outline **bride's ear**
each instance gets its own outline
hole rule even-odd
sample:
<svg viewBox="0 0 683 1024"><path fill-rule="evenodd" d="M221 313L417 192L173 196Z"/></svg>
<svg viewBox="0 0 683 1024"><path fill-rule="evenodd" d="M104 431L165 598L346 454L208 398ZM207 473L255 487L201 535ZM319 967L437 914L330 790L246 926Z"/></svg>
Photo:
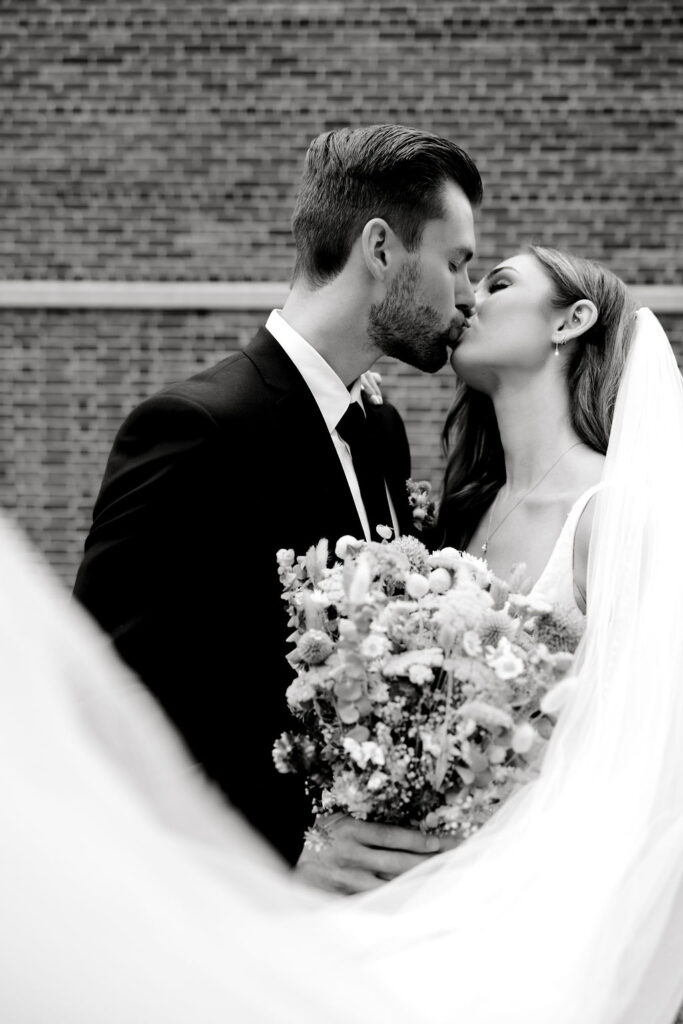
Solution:
<svg viewBox="0 0 683 1024"><path fill-rule="evenodd" d="M598 318L597 307L590 299L581 299L574 303L563 312L561 319L551 337L553 345L561 345L583 334L593 326Z"/></svg>

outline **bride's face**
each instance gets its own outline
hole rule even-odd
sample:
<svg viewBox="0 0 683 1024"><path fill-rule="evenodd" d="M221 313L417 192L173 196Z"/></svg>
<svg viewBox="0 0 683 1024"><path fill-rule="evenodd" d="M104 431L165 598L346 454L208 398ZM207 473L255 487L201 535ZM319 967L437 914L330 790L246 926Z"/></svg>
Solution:
<svg viewBox="0 0 683 1024"><path fill-rule="evenodd" d="M477 390L491 394L503 379L511 374L527 373L532 374L541 370L553 352L551 336L557 324L558 310L551 305L551 282L537 259L532 254L518 254L500 263L485 275L475 288L475 313L451 356L451 364L456 374Z"/></svg>

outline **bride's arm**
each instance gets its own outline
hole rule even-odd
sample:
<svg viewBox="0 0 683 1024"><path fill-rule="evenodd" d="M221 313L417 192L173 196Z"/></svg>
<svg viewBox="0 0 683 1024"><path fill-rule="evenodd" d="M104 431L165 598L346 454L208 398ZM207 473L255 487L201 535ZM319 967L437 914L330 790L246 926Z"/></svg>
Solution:
<svg viewBox="0 0 683 1024"><path fill-rule="evenodd" d="M575 532L573 561L574 595L579 608L585 615L587 598L587 573L589 549L596 504L597 495L593 495L587 503L581 515Z"/></svg>

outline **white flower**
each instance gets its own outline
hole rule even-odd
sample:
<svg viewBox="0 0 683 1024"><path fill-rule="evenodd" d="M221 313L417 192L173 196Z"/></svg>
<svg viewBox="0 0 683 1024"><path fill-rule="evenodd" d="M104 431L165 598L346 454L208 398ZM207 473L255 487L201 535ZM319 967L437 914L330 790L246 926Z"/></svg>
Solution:
<svg viewBox="0 0 683 1024"><path fill-rule="evenodd" d="M331 570L326 571L323 577L318 583L317 590L325 596L328 604L339 605L344 599L344 591L342 574L340 570L341 567L337 566Z"/></svg>
<svg viewBox="0 0 683 1024"><path fill-rule="evenodd" d="M463 649L468 656L473 657L478 657L482 652L482 644L479 635L473 630L466 630L462 638L462 643Z"/></svg>
<svg viewBox="0 0 683 1024"><path fill-rule="evenodd" d="M442 750L442 746L435 738L433 733L425 731L421 731L419 735L424 751L437 758L441 755Z"/></svg>
<svg viewBox="0 0 683 1024"><path fill-rule="evenodd" d="M422 575L418 573L411 573L407 578L405 588L406 593L410 598L419 599L425 596L430 591L430 582Z"/></svg>
<svg viewBox="0 0 683 1024"><path fill-rule="evenodd" d="M459 567L462 561L462 554L453 547L446 547L436 551L429 556L429 564L434 568L441 567L455 572Z"/></svg>
<svg viewBox="0 0 683 1024"><path fill-rule="evenodd" d="M296 646L296 652L301 660L311 665L322 664L330 655L334 649L334 645L331 639L325 632L315 629L308 629L300 638Z"/></svg>
<svg viewBox="0 0 683 1024"><path fill-rule="evenodd" d="M377 683L371 684L369 696L374 704L386 704L390 698L390 693L388 684L384 682L375 682Z"/></svg>
<svg viewBox="0 0 683 1024"><path fill-rule="evenodd" d="M343 741L343 746L351 758L360 768L365 768L370 762L379 766L385 765L385 757L383 749L374 741L366 741L361 743L349 736L346 736Z"/></svg>
<svg viewBox="0 0 683 1024"><path fill-rule="evenodd" d="M488 655L486 661L500 679L504 681L516 678L524 672L524 662L515 653L512 649L510 642L506 637L502 637L499 642L497 648Z"/></svg>
<svg viewBox="0 0 683 1024"><path fill-rule="evenodd" d="M348 586L348 596L349 600L352 605L361 604L366 601L368 597L368 593L372 578L372 565L371 560L368 554L365 552L359 556L355 570Z"/></svg>
<svg viewBox="0 0 683 1024"><path fill-rule="evenodd" d="M393 532L393 528L385 525L377 525L376 528L378 535L387 541L391 539Z"/></svg>
<svg viewBox="0 0 683 1024"><path fill-rule="evenodd" d="M343 618L339 620L339 632L340 638L351 641L356 638L358 631L354 623L347 619Z"/></svg>
<svg viewBox="0 0 683 1024"><path fill-rule="evenodd" d="M545 694L541 702L541 709L546 715L557 716L563 710L571 696L577 687L578 681L576 677L566 677Z"/></svg>
<svg viewBox="0 0 683 1024"><path fill-rule="evenodd" d="M374 792L380 789L389 781L389 776L382 772L376 769L372 774L368 780L366 786L369 791Z"/></svg>
<svg viewBox="0 0 683 1024"><path fill-rule="evenodd" d="M388 677L394 677L407 676L411 665L420 665L435 668L442 666L444 655L441 648L425 648L401 653L390 658L383 667L383 676Z"/></svg>
<svg viewBox="0 0 683 1024"><path fill-rule="evenodd" d="M533 727L528 723L524 723L514 730L512 738L512 747L515 752L523 754L529 751L538 737L538 735Z"/></svg>
<svg viewBox="0 0 683 1024"><path fill-rule="evenodd" d="M363 542L359 540L351 535L343 535L337 542L335 546L335 554L338 559L343 560L348 553L352 553L361 547Z"/></svg>
<svg viewBox="0 0 683 1024"><path fill-rule="evenodd" d="M384 657L391 649L391 645L386 636L380 633L371 633L364 638L360 645L360 652L362 656L370 660L374 660Z"/></svg>
<svg viewBox="0 0 683 1024"><path fill-rule="evenodd" d="M461 555L462 566L468 569L477 585L482 586L488 585L493 580L493 574L484 560L472 555L467 552L462 552Z"/></svg>
<svg viewBox="0 0 683 1024"><path fill-rule="evenodd" d="M487 755L491 765L501 765L505 760L507 755L507 751L505 747L500 745L491 744L487 750Z"/></svg>
<svg viewBox="0 0 683 1024"><path fill-rule="evenodd" d="M314 699L316 692L315 687L307 677L307 674L302 674L295 679L290 685L286 691L286 698L289 706L292 708L300 706L305 703Z"/></svg>
<svg viewBox="0 0 683 1024"><path fill-rule="evenodd" d="M451 576L447 569L439 567L432 570L429 577L429 589L434 593L441 594L450 590L452 581Z"/></svg>
<svg viewBox="0 0 683 1024"><path fill-rule="evenodd" d="M478 628L486 612L492 604L492 598L488 592L480 588L468 577L464 576L458 579L456 587L442 596L440 606L434 616L435 623L439 626L450 626L458 632Z"/></svg>
<svg viewBox="0 0 683 1024"><path fill-rule="evenodd" d="M553 605L539 596L525 595L519 593L509 594L509 602L513 607L530 615L550 614L553 610Z"/></svg>
<svg viewBox="0 0 683 1024"><path fill-rule="evenodd" d="M434 673L432 669L425 665L417 664L413 664L409 666L408 673L408 677L411 682L416 685L424 685L430 683L434 678Z"/></svg>
<svg viewBox="0 0 683 1024"><path fill-rule="evenodd" d="M288 568L294 565L295 557L295 553L293 549L288 549L280 548L276 554L277 564L282 567L286 567Z"/></svg>
<svg viewBox="0 0 683 1024"><path fill-rule="evenodd" d="M361 789L353 773L349 772L341 775L335 779L332 788L327 797L323 793L323 806L332 807L344 807L352 814L358 817L365 817L372 807L365 794Z"/></svg>
<svg viewBox="0 0 683 1024"><path fill-rule="evenodd" d="M513 720L510 714L504 710L484 701L472 700L462 705L458 712L462 717L471 719L479 725L489 728L500 728L507 729L513 726Z"/></svg>

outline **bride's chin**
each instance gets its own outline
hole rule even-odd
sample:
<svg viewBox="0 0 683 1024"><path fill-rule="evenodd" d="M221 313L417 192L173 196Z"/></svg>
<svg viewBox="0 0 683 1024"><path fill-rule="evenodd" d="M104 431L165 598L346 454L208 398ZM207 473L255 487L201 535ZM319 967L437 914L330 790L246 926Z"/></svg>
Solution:
<svg viewBox="0 0 683 1024"><path fill-rule="evenodd" d="M476 375L478 367L478 363L469 357L467 342L464 341L454 347L450 355L449 361L452 368L457 375L466 379L471 374Z"/></svg>
<svg viewBox="0 0 683 1024"><path fill-rule="evenodd" d="M492 385L491 376L486 367L478 363L474 363L465 359L458 359L457 353L454 350L449 361L452 369L455 375L472 389L486 394L490 394Z"/></svg>

